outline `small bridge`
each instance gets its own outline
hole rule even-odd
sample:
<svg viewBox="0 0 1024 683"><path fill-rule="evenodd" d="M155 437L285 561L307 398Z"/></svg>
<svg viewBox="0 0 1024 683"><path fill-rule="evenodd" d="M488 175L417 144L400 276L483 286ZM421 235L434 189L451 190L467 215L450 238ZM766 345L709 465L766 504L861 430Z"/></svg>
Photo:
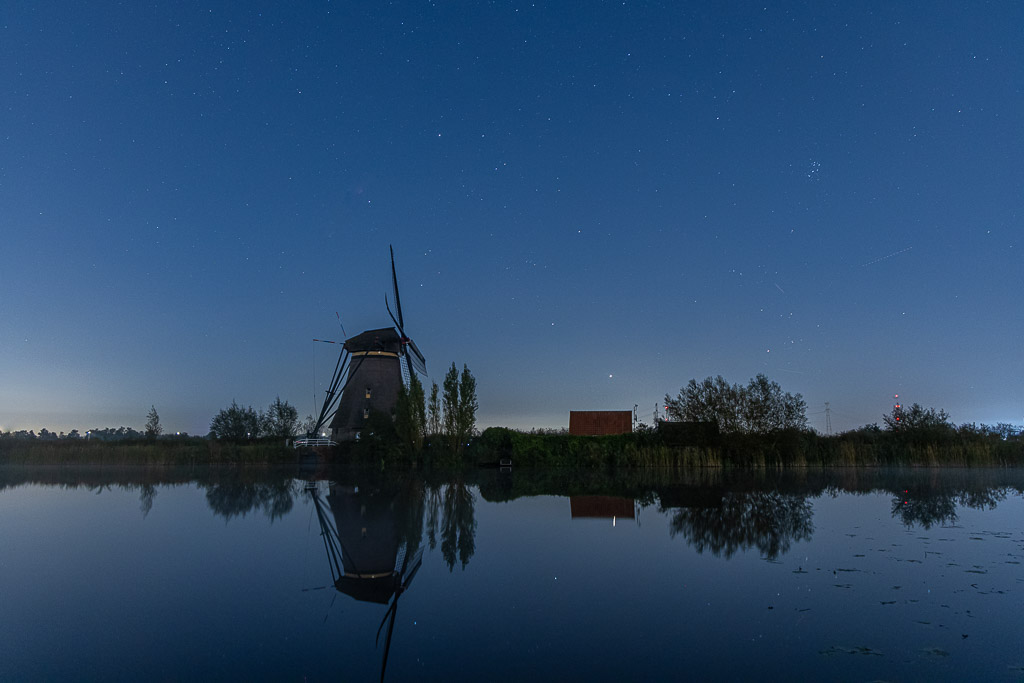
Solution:
<svg viewBox="0 0 1024 683"><path fill-rule="evenodd" d="M295 439L294 448L312 447L321 446L337 446L336 442L328 438L319 438L306 437Z"/></svg>

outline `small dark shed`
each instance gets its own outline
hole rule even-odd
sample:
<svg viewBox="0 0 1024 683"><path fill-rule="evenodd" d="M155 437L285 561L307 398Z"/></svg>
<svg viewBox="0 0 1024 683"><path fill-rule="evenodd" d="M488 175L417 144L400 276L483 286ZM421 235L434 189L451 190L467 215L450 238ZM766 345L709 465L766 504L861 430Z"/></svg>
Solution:
<svg viewBox="0 0 1024 683"><path fill-rule="evenodd" d="M657 429L666 445L676 447L692 446L697 447L717 446L719 438L719 428L717 422L675 421L658 420Z"/></svg>
<svg viewBox="0 0 1024 683"><path fill-rule="evenodd" d="M574 435L588 435L593 436L632 433L632 413L628 410L624 411L570 411L569 422L569 434Z"/></svg>

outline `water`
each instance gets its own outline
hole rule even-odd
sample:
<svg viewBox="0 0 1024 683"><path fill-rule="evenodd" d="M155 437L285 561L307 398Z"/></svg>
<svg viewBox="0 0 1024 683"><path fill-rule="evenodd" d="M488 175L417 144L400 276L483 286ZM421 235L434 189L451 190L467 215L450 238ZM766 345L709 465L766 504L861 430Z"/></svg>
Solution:
<svg viewBox="0 0 1024 683"><path fill-rule="evenodd" d="M24 469L0 467L0 680L380 680L525 680L730 680L743 679L916 680L1024 680L1024 654L1021 643L1024 540L1024 473L1013 470L848 470L734 473L708 470L684 474L479 471L457 476L370 476L334 471Z"/></svg>

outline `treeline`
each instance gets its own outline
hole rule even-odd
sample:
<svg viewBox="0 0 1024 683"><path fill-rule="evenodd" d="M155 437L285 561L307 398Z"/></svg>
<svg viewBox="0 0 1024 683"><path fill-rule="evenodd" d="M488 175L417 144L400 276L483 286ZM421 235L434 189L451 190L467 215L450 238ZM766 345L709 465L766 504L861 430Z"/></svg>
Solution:
<svg viewBox="0 0 1024 683"><path fill-rule="evenodd" d="M511 460L514 466L586 468L613 467L650 467L673 468L707 467L906 466L1024 466L1024 440L1019 436L1003 439L998 433L965 426L954 430L944 437L868 429L827 436L808 430L789 429L763 434L721 434L681 439L667 430L650 429L614 436L576 436L564 434L531 434L505 428L489 428L473 443L472 456L479 464L497 464L502 460Z"/></svg>
<svg viewBox="0 0 1024 683"><path fill-rule="evenodd" d="M1024 466L1024 438L1019 427L1003 423L993 426L972 424L954 425L945 411L914 405L907 407L897 404L883 419L884 428L874 424L836 435L824 436L806 427L806 404L801 395L783 391L778 384L759 374L746 385L730 384L721 376L689 381L675 397L664 397L669 421L659 421L654 428L642 425L632 433L612 436L575 436L564 433L524 432L501 428L487 429L474 444L473 455L478 462L491 464L510 459L515 466L542 467L668 467L672 468L737 466L748 467L829 466Z"/></svg>
<svg viewBox="0 0 1024 683"><path fill-rule="evenodd" d="M242 407L233 400L231 406L218 412L212 419L206 438L238 442L269 438L288 439L296 435L301 427L297 410L287 402L278 397L264 410L257 410L250 406ZM150 408L143 431L123 426L115 428L94 428L82 433L77 429L56 433L44 428L37 433L32 430L0 431L0 440L41 441L58 441L93 440L104 441L175 440L195 438L184 432L165 433L155 406ZM307 422L313 418L307 417Z"/></svg>
<svg viewBox="0 0 1024 683"><path fill-rule="evenodd" d="M122 426L117 428L108 428L87 430L85 434L80 433L78 429L73 429L69 432L53 432L43 428L37 433L33 430L0 431L0 440L29 440L52 441L86 439L90 438L107 441L134 440L145 438L145 434L132 428Z"/></svg>
<svg viewBox="0 0 1024 683"><path fill-rule="evenodd" d="M233 400L231 406L218 412L211 421L209 436L216 439L239 442L262 438L288 439L296 435L300 427L297 409L287 401L282 401L278 395L266 410L257 411L251 406L241 407Z"/></svg>
<svg viewBox="0 0 1024 683"><path fill-rule="evenodd" d="M73 429L69 432L52 432L45 428L40 429L38 433L33 430L0 431L0 441L6 440L31 441L66 441L89 440L110 442L115 441L131 441L157 438L162 440L188 438L192 438L187 432L178 432L171 434L148 434L130 427L120 426L121 427L94 428L82 433L78 429Z"/></svg>

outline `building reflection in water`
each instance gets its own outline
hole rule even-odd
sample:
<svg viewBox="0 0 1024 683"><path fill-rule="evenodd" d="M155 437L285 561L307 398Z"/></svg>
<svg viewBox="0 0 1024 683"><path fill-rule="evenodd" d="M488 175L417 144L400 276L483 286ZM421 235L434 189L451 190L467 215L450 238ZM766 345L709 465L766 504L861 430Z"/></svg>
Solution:
<svg viewBox="0 0 1024 683"><path fill-rule="evenodd" d="M376 634L376 645L380 646L383 634L382 681L385 675L400 597L409 588L422 563L421 535L424 503L421 486L411 481L397 486L365 487L329 482L308 482L305 488L314 505L335 588L340 592L360 601L388 605Z"/></svg>
<svg viewBox="0 0 1024 683"><path fill-rule="evenodd" d="M623 519L634 520L639 525L641 508L636 500L629 498L610 496L591 495L591 496L569 496L571 519L610 519L613 527L616 526L617 521Z"/></svg>

